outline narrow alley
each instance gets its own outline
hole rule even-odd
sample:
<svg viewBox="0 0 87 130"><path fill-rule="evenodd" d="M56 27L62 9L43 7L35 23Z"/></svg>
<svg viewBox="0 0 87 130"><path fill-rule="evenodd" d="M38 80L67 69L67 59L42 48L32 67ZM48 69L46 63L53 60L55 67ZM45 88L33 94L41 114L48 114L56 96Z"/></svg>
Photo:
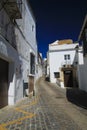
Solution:
<svg viewBox="0 0 87 130"><path fill-rule="evenodd" d="M21 101L14 106L9 106L4 108L0 110L0 130L87 130L87 122L86 124L87 118L87 110L69 102L67 98L66 97L66 89L62 89L57 86L56 84L52 84L44 80L44 78L40 78L37 82L36 85L37 89L36 96L34 96L30 98L26 97Z"/></svg>

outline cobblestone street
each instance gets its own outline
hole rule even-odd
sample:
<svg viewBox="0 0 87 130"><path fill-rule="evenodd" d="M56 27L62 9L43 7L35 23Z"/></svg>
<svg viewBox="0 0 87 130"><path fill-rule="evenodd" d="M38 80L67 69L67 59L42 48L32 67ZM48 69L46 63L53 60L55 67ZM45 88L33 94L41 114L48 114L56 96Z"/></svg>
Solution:
<svg viewBox="0 0 87 130"><path fill-rule="evenodd" d="M5 108L0 110L0 130L87 130L87 122L86 124L87 118L87 110L79 107L75 105L68 101L66 97L65 90L63 90L55 85L56 84L51 84L47 82L45 82L43 78L36 83L37 91L37 95L31 98L25 97L27 98L25 98L14 106L9 106Z"/></svg>

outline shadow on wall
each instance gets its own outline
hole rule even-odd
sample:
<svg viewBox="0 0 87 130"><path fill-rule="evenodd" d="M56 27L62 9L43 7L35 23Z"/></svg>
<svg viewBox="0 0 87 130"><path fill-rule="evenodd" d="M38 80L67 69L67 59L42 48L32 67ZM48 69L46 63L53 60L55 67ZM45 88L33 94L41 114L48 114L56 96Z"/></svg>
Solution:
<svg viewBox="0 0 87 130"><path fill-rule="evenodd" d="M83 91L84 90L80 90L77 88L67 88L66 91L66 96L69 102L70 102L85 109L87 109L87 92Z"/></svg>

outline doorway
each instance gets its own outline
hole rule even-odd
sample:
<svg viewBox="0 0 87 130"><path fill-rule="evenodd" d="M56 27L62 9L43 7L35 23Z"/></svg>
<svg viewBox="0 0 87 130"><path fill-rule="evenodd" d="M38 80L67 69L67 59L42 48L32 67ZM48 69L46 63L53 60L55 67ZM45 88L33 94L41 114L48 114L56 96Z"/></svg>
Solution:
<svg viewBox="0 0 87 130"><path fill-rule="evenodd" d="M30 93L34 91L34 76L29 76L29 93Z"/></svg>
<svg viewBox="0 0 87 130"><path fill-rule="evenodd" d="M73 74L72 70L64 70L64 86L67 87L73 87Z"/></svg>
<svg viewBox="0 0 87 130"><path fill-rule="evenodd" d="M4 60L0 58L0 108L2 108L6 106L7 104L8 106L8 62L7 62Z"/></svg>

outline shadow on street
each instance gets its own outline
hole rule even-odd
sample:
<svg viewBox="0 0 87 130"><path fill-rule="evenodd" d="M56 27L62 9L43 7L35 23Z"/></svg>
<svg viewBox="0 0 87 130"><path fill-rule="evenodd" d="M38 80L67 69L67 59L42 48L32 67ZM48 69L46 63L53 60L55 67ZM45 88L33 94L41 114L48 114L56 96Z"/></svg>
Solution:
<svg viewBox="0 0 87 130"><path fill-rule="evenodd" d="M45 76L45 81L46 81L50 82L50 78L47 76L46 78Z"/></svg>
<svg viewBox="0 0 87 130"><path fill-rule="evenodd" d="M70 101L72 103L85 109L87 109L87 92L80 90L76 88L66 88L66 96L69 102Z"/></svg>

